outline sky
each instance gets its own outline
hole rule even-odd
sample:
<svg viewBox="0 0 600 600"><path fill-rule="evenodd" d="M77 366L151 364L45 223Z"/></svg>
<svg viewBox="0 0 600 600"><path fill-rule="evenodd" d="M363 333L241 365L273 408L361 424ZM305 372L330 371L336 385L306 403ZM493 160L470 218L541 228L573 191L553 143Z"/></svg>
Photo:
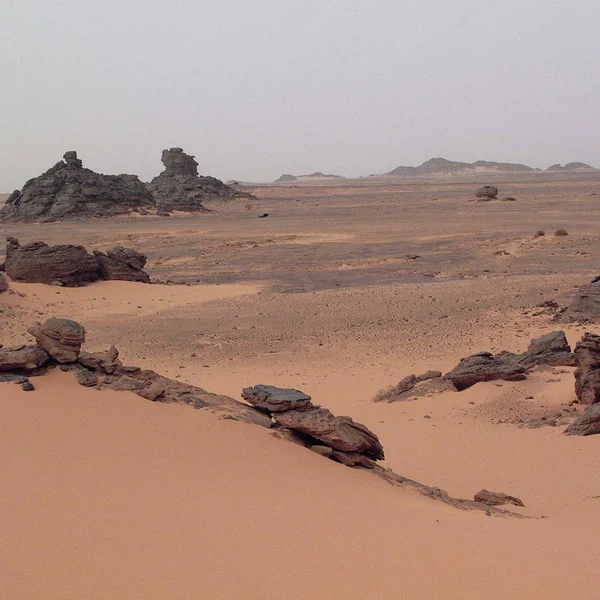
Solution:
<svg viewBox="0 0 600 600"><path fill-rule="evenodd" d="M226 180L271 181L283 173L300 174L320 171L352 177L386 172L400 165L417 165L434 156L463 161L488 160L519 162L543 168L557 162L584 161L600 168L600 33L600 3L596 0L421 0L410 2L403 0L0 0L0 192L12 191L58 162L66 150L77 150L86 167L105 173L136 173L146 182L162 171L161 149L178 146L196 157L200 172Z"/></svg>

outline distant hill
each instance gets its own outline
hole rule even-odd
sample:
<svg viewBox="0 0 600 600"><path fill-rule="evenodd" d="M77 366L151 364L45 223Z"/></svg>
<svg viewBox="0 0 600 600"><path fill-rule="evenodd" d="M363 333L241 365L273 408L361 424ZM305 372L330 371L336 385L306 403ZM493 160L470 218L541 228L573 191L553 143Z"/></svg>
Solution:
<svg viewBox="0 0 600 600"><path fill-rule="evenodd" d="M559 164L555 164L549 167L544 171L548 172L583 171L592 170L596 170L595 168L585 163L579 162L570 162L563 166Z"/></svg>
<svg viewBox="0 0 600 600"><path fill-rule="evenodd" d="M288 174L284 174L279 177L274 183L281 183L299 181L313 180L326 179L344 179L343 177L338 175L332 174L325 174L321 172L317 172L309 174L296 176Z"/></svg>
<svg viewBox="0 0 600 600"><path fill-rule="evenodd" d="M439 157L428 160L418 167L400 166L384 175L395 176L414 176L444 174L462 174L482 172L533 172L538 170L522 164L494 162L488 161L478 161L471 163L452 161Z"/></svg>

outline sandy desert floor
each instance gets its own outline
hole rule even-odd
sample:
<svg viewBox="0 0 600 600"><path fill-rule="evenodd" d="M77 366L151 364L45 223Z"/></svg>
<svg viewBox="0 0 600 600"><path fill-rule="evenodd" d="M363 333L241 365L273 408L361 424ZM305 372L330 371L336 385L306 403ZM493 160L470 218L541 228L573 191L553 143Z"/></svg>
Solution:
<svg viewBox="0 0 600 600"><path fill-rule="evenodd" d="M58 372L35 380L36 392L25 393L13 384L0 384L0 418L3 428L0 457L0 540L0 598L360 598L597 598L600 474L596 468L600 439L563 436L561 427L521 428L517 421L542 415L574 399L572 369L537 370L526 382L481 383L466 391L392 404L372 402L375 392L409 374L430 368L449 369L462 357L480 350L523 351L532 337L562 327L573 344L586 330L580 326L559 327L535 305L550 298L563 303L572 289L598 275L600 177L564 177L542 175L496 178L501 197L514 196L517 202L472 203L474 188L495 178L433 181L367 180L321 185L257 186L256 201L221 208L217 215L129 218L83 223L4 226L1 231L24 242L83 243L89 250L127 244L149 255L148 271L158 286L108 281L77 289L14 283L0 298L0 343L28 342L25 326L50 316L72 317L85 325L90 351L117 344L124 360L238 399L242 387L262 383L301 389L337 414L347 414L376 431L386 450L386 464L401 474L466 498L485 487L521 497L526 506L515 511L532 518L491 518L480 512L465 512L386 484L368 472L346 468L277 438L268 431L181 406L151 403L124 392L97 392L76 385L71 375ZM552 235L558 227L569 230L566 238Z"/></svg>

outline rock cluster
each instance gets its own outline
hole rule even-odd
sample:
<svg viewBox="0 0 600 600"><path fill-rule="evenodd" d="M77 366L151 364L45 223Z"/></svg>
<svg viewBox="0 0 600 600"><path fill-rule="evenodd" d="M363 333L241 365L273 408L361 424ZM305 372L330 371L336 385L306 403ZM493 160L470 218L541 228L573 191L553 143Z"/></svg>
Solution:
<svg viewBox="0 0 600 600"><path fill-rule="evenodd" d="M496 186L486 185L481 187L477 190L475 195L478 199L485 200L489 200L497 198L498 194L498 189Z"/></svg>
<svg viewBox="0 0 600 600"><path fill-rule="evenodd" d="M446 391L461 391L481 382L497 380L517 381L526 379L527 371L539 365L560 366L575 366L576 360L563 331L554 331L531 341L527 350L522 355L504 351L495 355L489 352L480 352L460 360L459 364L443 376L440 371L428 371L420 375L410 375L401 380L398 384L377 394L375 401L395 402Z"/></svg>
<svg viewBox="0 0 600 600"><path fill-rule="evenodd" d="M102 279L116 279L149 283L150 279L147 273L143 271L147 258L137 251L119 246L104 254L97 251L90 255L82 245L62 245L50 246L40 241L21 246L16 238L7 237L5 271L12 280L33 283L57 283L67 286L81 286Z"/></svg>
<svg viewBox="0 0 600 600"><path fill-rule="evenodd" d="M22 189L12 193L0 211L0 219L9 222L49 222L62 219L113 216L132 212L144 207L153 207L154 201L151 194L136 175L103 175L82 167L82 162L74 151L64 153L64 160L59 162L43 174L26 182Z"/></svg>
<svg viewBox="0 0 600 600"><path fill-rule="evenodd" d="M166 169L152 180L147 187L155 198L157 214L167 214L173 211L198 212L209 212L203 203L208 200L230 200L237 197L253 197L249 194L240 192L231 187L226 185L220 180L210 176L198 176L198 165L193 156L187 154L180 148L163 149L161 160Z"/></svg>
<svg viewBox="0 0 600 600"><path fill-rule="evenodd" d="M243 389L242 398L272 418L276 426L296 434L296 439L316 452L349 466L361 466L373 469L376 460L384 459L383 448L376 435L363 425L355 422L350 417L335 416L328 410L312 404L311 398L301 391L262 385Z"/></svg>

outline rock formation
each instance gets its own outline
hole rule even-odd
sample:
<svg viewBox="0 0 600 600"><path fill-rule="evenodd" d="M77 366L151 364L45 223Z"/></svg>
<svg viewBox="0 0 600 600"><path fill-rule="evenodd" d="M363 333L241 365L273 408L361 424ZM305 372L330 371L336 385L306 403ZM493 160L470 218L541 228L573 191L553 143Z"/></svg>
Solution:
<svg viewBox="0 0 600 600"><path fill-rule="evenodd" d="M203 206L203 202L209 200L229 200L240 197L252 197L250 194L238 191L226 185L220 180L213 177L198 175L198 165L193 156L187 154L180 148L163 149L161 160L166 169L146 185L155 198L157 214L167 214L173 211L196 212L208 212L208 209Z"/></svg>
<svg viewBox="0 0 600 600"><path fill-rule="evenodd" d="M577 291L573 294L573 298L568 306L557 314L556 320L565 323L577 322L580 323L592 323L597 322L600 318L600 277L597 277L589 284L579 287Z"/></svg>
<svg viewBox="0 0 600 600"><path fill-rule="evenodd" d="M143 270L147 260L145 255L133 249L118 246L110 250L105 253L95 250L94 254L98 267L100 279L109 280L118 280L135 281L145 283L150 283L149 275Z"/></svg>
<svg viewBox="0 0 600 600"><path fill-rule="evenodd" d="M592 404L600 402L600 336L587 332L576 345L574 351L577 367L574 374L575 378L575 390L577 397L582 404Z"/></svg>
<svg viewBox="0 0 600 600"><path fill-rule="evenodd" d="M0 371L30 371L42 366L50 359L49 354L44 350L37 346L19 346L10 348L0 347Z"/></svg>
<svg viewBox="0 0 600 600"><path fill-rule="evenodd" d="M479 188L476 192L476 197L483 200L488 200L495 199L498 194L498 188L490 185L486 185Z"/></svg>
<svg viewBox="0 0 600 600"><path fill-rule="evenodd" d="M68 319L50 318L44 324L31 326L27 330L36 340L37 344L59 363L70 363L76 361L80 352L81 345L85 340L85 331L83 327L76 322Z"/></svg>
<svg viewBox="0 0 600 600"><path fill-rule="evenodd" d="M505 355L515 361L520 365L528 369L538 365L561 366L576 366L576 358L572 351L570 346L563 331L554 331L532 340L526 352L520 355L513 355L506 353Z"/></svg>
<svg viewBox="0 0 600 600"><path fill-rule="evenodd" d="M491 506L498 506L506 504L511 504L522 507L525 506L521 499L499 492L494 492L484 489L473 496L475 501Z"/></svg>
<svg viewBox="0 0 600 600"><path fill-rule="evenodd" d="M271 416L278 427L301 435L296 439L316 452L350 466L362 466L373 469L376 460L384 459L383 449L376 435L363 425L355 422L351 418L334 416L329 410L313 405L309 396L298 390L279 388L272 386L257 385L243 390L242 397L250 403Z"/></svg>
<svg viewBox="0 0 600 600"><path fill-rule="evenodd" d="M146 260L146 256L136 251L118 246L104 254L95 250L94 255L88 253L83 246L73 245L64 245L50 246L40 241L21 246L16 238L7 237L5 269L7 274L12 280L33 283L57 283L70 287L86 285L99 279L116 279L149 283L149 275L143 271Z"/></svg>
<svg viewBox="0 0 600 600"><path fill-rule="evenodd" d="M445 375L445 378L449 379L459 391L467 388L479 382L497 380L518 381L526 378L526 369L510 360L506 360L503 356L494 355L488 352L481 352L476 354L462 359L457 366Z"/></svg>
<svg viewBox="0 0 600 600"><path fill-rule="evenodd" d="M594 403L587 408L578 418L565 429L565 435L577 435L584 436L600 434L600 403Z"/></svg>
<svg viewBox="0 0 600 600"><path fill-rule="evenodd" d="M4 292L8 290L8 285L2 273L0 273L0 293Z"/></svg>
<svg viewBox="0 0 600 600"><path fill-rule="evenodd" d="M63 245L49 246L43 242L35 242L22 246L16 238L7 237L5 269L7 274L12 280L33 283L47 283L58 282L67 286L80 286L98 280L98 265L94 257L88 253L83 246L75 245Z"/></svg>
<svg viewBox="0 0 600 600"><path fill-rule="evenodd" d="M5 205L0 211L0 219L9 222L47 222L62 219L97 217L105 217L126 214L144 207L153 207L154 203L153 197L136 175L109 175L99 174L83 167L82 162L74 151L64 153L64 159L40 176L26 182L21 191L17 190L8 198Z"/></svg>

